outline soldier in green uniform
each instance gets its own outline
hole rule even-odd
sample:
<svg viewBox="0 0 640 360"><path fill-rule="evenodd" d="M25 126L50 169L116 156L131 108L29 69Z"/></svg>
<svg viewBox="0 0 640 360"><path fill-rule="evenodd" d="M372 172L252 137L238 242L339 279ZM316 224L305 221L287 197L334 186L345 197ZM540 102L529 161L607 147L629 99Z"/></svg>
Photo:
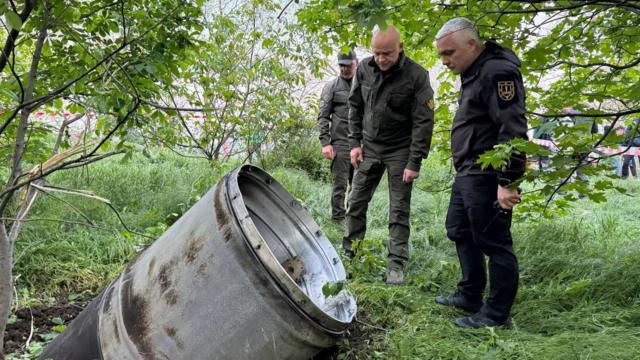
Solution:
<svg viewBox="0 0 640 360"><path fill-rule="evenodd" d="M386 170L389 189L389 232L386 283L391 284L404 284L403 266L409 255L408 242L410 233L409 222L411 193L413 180L419 176L421 163L428 155L433 128L433 91L430 85L428 72L404 54L399 32L390 25L385 32L375 28L372 43L373 57L365 58L358 66L349 98L349 134L352 165L356 168L346 216L346 226L343 247L348 256L353 256L352 242L356 239L361 239L365 236L367 208L377 186Z"/></svg>
<svg viewBox="0 0 640 360"><path fill-rule="evenodd" d="M353 168L350 161L348 134L348 97L351 87L352 79L356 69L358 61L354 52L350 50L348 54L338 53L338 62L341 74L329 82L324 86L321 96L318 120L319 137L322 147L322 153L325 158L332 161L331 168L333 189L331 201L332 209L332 220L339 222L343 221L345 217L345 196L347 188L347 184L351 184L353 176Z"/></svg>

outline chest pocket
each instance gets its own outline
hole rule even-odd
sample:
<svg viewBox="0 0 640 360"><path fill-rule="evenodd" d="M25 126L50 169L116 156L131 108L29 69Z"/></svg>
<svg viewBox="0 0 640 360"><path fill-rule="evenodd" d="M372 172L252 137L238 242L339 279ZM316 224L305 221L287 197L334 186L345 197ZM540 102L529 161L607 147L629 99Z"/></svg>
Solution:
<svg viewBox="0 0 640 360"><path fill-rule="evenodd" d="M371 86L367 84L363 83L361 86L361 93L362 99L366 105L370 103L371 93Z"/></svg>
<svg viewBox="0 0 640 360"><path fill-rule="evenodd" d="M387 102L389 107L396 112L401 113L409 113L413 104L413 98L411 94L405 91L396 91L389 93Z"/></svg>
<svg viewBox="0 0 640 360"><path fill-rule="evenodd" d="M333 96L333 103L341 105L346 104L348 99L349 92L345 90L341 90L343 91L336 91Z"/></svg>

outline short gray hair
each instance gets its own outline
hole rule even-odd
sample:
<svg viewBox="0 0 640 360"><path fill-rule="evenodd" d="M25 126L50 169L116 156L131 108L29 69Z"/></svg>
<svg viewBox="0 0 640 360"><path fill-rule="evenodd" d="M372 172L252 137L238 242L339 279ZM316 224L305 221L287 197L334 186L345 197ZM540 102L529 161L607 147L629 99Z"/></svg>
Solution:
<svg viewBox="0 0 640 360"><path fill-rule="evenodd" d="M438 40L452 33L464 30L468 30L473 38L480 43L480 38L478 30L474 23L468 19L464 17L458 17L448 21L443 25L435 36L436 40Z"/></svg>

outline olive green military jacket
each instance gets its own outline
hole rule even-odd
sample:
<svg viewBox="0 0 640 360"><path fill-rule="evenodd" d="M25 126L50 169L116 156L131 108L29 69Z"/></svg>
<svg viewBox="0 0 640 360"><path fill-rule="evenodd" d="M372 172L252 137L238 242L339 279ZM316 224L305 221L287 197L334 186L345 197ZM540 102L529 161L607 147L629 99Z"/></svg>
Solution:
<svg viewBox="0 0 640 360"><path fill-rule="evenodd" d="M422 160L428 156L433 129L434 115L433 91L430 85L428 72L401 52L397 63L385 73L381 72L372 57L364 59L358 66L349 97L349 136L351 148L362 147L365 157L383 158L407 158L407 169L419 171Z"/></svg>
<svg viewBox="0 0 640 360"><path fill-rule="evenodd" d="M349 146L348 133L348 98L352 82L339 76L325 84L321 95L317 123L320 141L323 147L327 145L332 145L348 150Z"/></svg>

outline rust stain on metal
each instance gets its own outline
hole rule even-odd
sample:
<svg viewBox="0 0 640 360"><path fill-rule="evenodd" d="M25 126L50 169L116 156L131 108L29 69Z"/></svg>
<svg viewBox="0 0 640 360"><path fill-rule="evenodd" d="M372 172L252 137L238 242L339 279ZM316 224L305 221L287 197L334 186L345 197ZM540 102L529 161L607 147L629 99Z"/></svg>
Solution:
<svg viewBox="0 0 640 360"><path fill-rule="evenodd" d="M191 238L186 247L184 251L184 257L185 261L189 264L193 263L197 259L198 254L202 249L204 245L204 239L200 237Z"/></svg>
<svg viewBox="0 0 640 360"><path fill-rule="evenodd" d="M172 289L170 290L164 294L164 298L168 305L175 305L177 302L178 296L175 290Z"/></svg>
<svg viewBox="0 0 640 360"><path fill-rule="evenodd" d="M122 311L124 325L129 337L136 347L141 358L146 360L150 360L154 359L153 351L153 347L149 338L151 320L149 317L149 305L146 299L142 296L138 294L134 294L132 288L132 282L128 281L123 285L122 292L122 298L121 300L124 305Z"/></svg>
<svg viewBox="0 0 640 360"><path fill-rule="evenodd" d="M175 261L172 261L167 264L164 264L160 267L157 278L157 281L160 287L161 293L167 304L171 305L175 305L177 302L178 296L175 290L171 288L173 286L171 277L173 268L175 265Z"/></svg>
<svg viewBox="0 0 640 360"><path fill-rule="evenodd" d="M169 326L165 326L164 329L167 335L172 338L176 345L179 350L183 350L184 348L184 344L181 339L177 336L177 330L173 327Z"/></svg>
<svg viewBox="0 0 640 360"><path fill-rule="evenodd" d="M196 275L200 277L203 277L206 273L207 263L205 262L201 264L200 264L197 270Z"/></svg>
<svg viewBox="0 0 640 360"><path fill-rule="evenodd" d="M214 199L214 207L218 228L223 237L224 242L228 242L232 237L232 233L229 216L225 210L226 206L223 197L222 190L222 180L221 183L216 187Z"/></svg>
<svg viewBox="0 0 640 360"><path fill-rule="evenodd" d="M172 284L170 277L171 277L172 264L163 264L160 268L157 279L162 293L166 292L171 286Z"/></svg>
<svg viewBox="0 0 640 360"><path fill-rule="evenodd" d="M116 340L120 341L119 329L117 323L116 319L114 319L113 322L113 327L114 333Z"/></svg>
<svg viewBox="0 0 640 360"><path fill-rule="evenodd" d="M149 263L148 270L148 276L152 276L151 275L154 269L155 265L155 260L156 262L155 256L154 259L153 257Z"/></svg>
<svg viewBox="0 0 640 360"><path fill-rule="evenodd" d="M213 263L215 258L213 254L209 254L209 255L206 260L201 263L198 268L196 272L196 276L201 277L207 276L206 271L208 265Z"/></svg>
<svg viewBox="0 0 640 360"><path fill-rule="evenodd" d="M226 226L229 222L229 218L227 214L224 210L224 201L222 191L222 180L221 183L216 187L214 199L214 204L216 219L219 228Z"/></svg>
<svg viewBox="0 0 640 360"><path fill-rule="evenodd" d="M231 229L228 225L221 229L221 230L224 241L227 242L231 239L232 235Z"/></svg>

